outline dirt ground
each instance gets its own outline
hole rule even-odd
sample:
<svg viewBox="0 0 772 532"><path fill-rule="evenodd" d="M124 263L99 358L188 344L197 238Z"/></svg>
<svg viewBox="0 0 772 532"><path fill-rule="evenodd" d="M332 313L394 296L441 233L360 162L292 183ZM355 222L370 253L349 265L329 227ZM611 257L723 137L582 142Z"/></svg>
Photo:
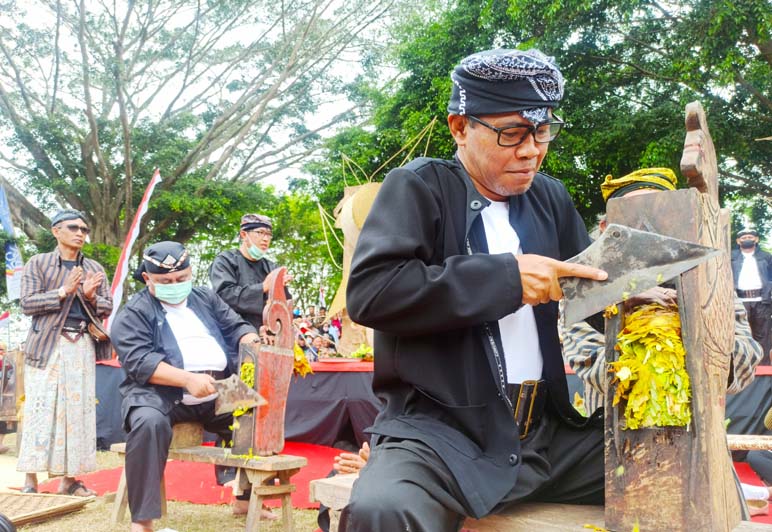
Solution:
<svg viewBox="0 0 772 532"><path fill-rule="evenodd" d="M155 530L159 532L165 529L177 532L244 532L246 520L245 516L233 516L228 505L200 505L182 502L168 501L168 516L155 522ZM123 523L111 524L110 517L114 495L109 493L88 504L81 510L59 517L21 527L18 532L127 532L129 528L128 514ZM11 447L11 451L0 456L0 490L22 485L24 476L16 472L15 434L5 436L4 444ZM300 532L312 532L317 529L316 521L317 510L297 510L293 511L295 531ZM113 452L98 452L97 460L99 469L109 469L122 465L122 460ZM260 528L261 532L277 532L283 530L281 521L263 521ZM39 480L44 481L46 476L42 475Z"/></svg>

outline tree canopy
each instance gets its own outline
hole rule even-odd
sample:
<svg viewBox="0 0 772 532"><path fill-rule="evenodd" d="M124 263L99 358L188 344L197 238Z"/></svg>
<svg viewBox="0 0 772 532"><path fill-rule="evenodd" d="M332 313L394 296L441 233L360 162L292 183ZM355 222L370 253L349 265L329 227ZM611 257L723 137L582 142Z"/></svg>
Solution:
<svg viewBox="0 0 772 532"><path fill-rule="evenodd" d="M645 0L512 0L505 2L461 1L432 3L433 16L408 19L399 29L401 40L395 55L404 75L396 89L370 97L374 110L371 128L346 130L328 144L330 156L317 171L317 192L334 189L343 178L339 154L346 153L358 166L372 171L405 141L434 118L439 123L428 154L446 158L454 152L444 125L450 86L449 73L459 60L472 52L495 47L537 48L556 57L566 79L566 96L557 112L569 125L553 145L542 169L564 181L587 222L604 209L598 186L606 174L618 176L643 166L667 166L678 170L684 136L684 109L687 102L699 99L705 108L718 154L723 199L733 199L760 228L767 229L772 222L768 207L772 182L772 142L755 140L772 135L772 25L772 5L767 1L688 0L683 2L652 2Z"/></svg>

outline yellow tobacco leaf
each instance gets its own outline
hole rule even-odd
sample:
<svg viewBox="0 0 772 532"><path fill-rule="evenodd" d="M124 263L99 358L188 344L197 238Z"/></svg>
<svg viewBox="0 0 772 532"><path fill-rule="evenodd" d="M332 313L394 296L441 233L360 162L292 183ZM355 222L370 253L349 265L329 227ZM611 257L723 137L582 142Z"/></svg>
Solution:
<svg viewBox="0 0 772 532"><path fill-rule="evenodd" d="M690 380L685 368L685 352L681 338L680 317L676 308L651 304L640 307L626 317L625 328L618 334L616 349L619 353L618 361L609 363L609 370L615 377L612 383L616 385L613 406L624 402L625 426L630 429L654 426L687 426L691 419L690 402Z"/></svg>

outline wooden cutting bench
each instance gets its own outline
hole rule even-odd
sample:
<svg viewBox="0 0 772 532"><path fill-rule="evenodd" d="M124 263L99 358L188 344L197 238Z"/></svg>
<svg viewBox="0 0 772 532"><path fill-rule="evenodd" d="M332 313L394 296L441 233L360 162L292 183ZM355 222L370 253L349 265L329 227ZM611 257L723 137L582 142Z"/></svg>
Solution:
<svg viewBox="0 0 772 532"><path fill-rule="evenodd" d="M602 528L604 524L604 507L543 503L523 503L507 514L489 516L480 520L469 518L465 521L463 531L470 532L585 532L592 529L584 526L591 525ZM318 502L330 508L330 532L337 532L340 512L348 502L353 484L358 474L346 474L310 481L309 494L311 502ZM772 525L742 521L732 532L772 531Z"/></svg>
<svg viewBox="0 0 772 532"><path fill-rule="evenodd" d="M230 449L204 446L199 445L202 440L203 427L196 423L183 423L174 426L172 443L170 447L169 459L192 462L198 462L237 468L236 486L233 493L239 495L251 489L252 494L249 504L246 523L246 532L258 532L260 528L260 517L263 499L281 499L283 531L288 532L294 531L291 498L291 493L296 489L289 479L308 463L305 457L286 455L277 455L248 458L232 455ZM123 520L128 502L125 469L121 476L112 513L112 522L117 523ZM162 515L166 515L166 504L165 483L163 475L161 481L161 495ZM125 443L111 445L111 451L125 455Z"/></svg>

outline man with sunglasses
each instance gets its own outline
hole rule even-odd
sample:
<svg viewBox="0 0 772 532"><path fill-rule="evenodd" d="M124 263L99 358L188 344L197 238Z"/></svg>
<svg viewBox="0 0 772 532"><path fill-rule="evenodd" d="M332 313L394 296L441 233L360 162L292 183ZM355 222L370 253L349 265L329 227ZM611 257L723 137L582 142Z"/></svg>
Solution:
<svg viewBox="0 0 772 532"><path fill-rule="evenodd" d="M212 286L216 293L236 312L259 331L261 330L263 309L267 300L269 287L264 281L271 271L278 267L267 258L266 254L270 246L273 236L271 219L263 215L250 213L242 216L239 231L240 245L238 249L224 251L217 256L210 267L209 274ZM285 275L285 284L292 280L292 275ZM289 291L285 288L287 300L292 299Z"/></svg>
<svg viewBox="0 0 772 532"><path fill-rule="evenodd" d="M50 476L62 476L58 492L78 496L90 496L95 494L74 477L96 469L95 360L111 358L110 342L95 342L86 330L91 318L100 320L109 316L112 309L112 299L103 267L95 261L87 258L81 252L90 230L83 213L73 210L62 210L52 218L52 233L58 243L54 251L33 256L23 270L20 304L23 312L32 317L32 324L27 337L25 349L25 399L23 415L24 424L17 470L26 473L24 492L33 493L37 491L37 472L47 471Z"/></svg>

